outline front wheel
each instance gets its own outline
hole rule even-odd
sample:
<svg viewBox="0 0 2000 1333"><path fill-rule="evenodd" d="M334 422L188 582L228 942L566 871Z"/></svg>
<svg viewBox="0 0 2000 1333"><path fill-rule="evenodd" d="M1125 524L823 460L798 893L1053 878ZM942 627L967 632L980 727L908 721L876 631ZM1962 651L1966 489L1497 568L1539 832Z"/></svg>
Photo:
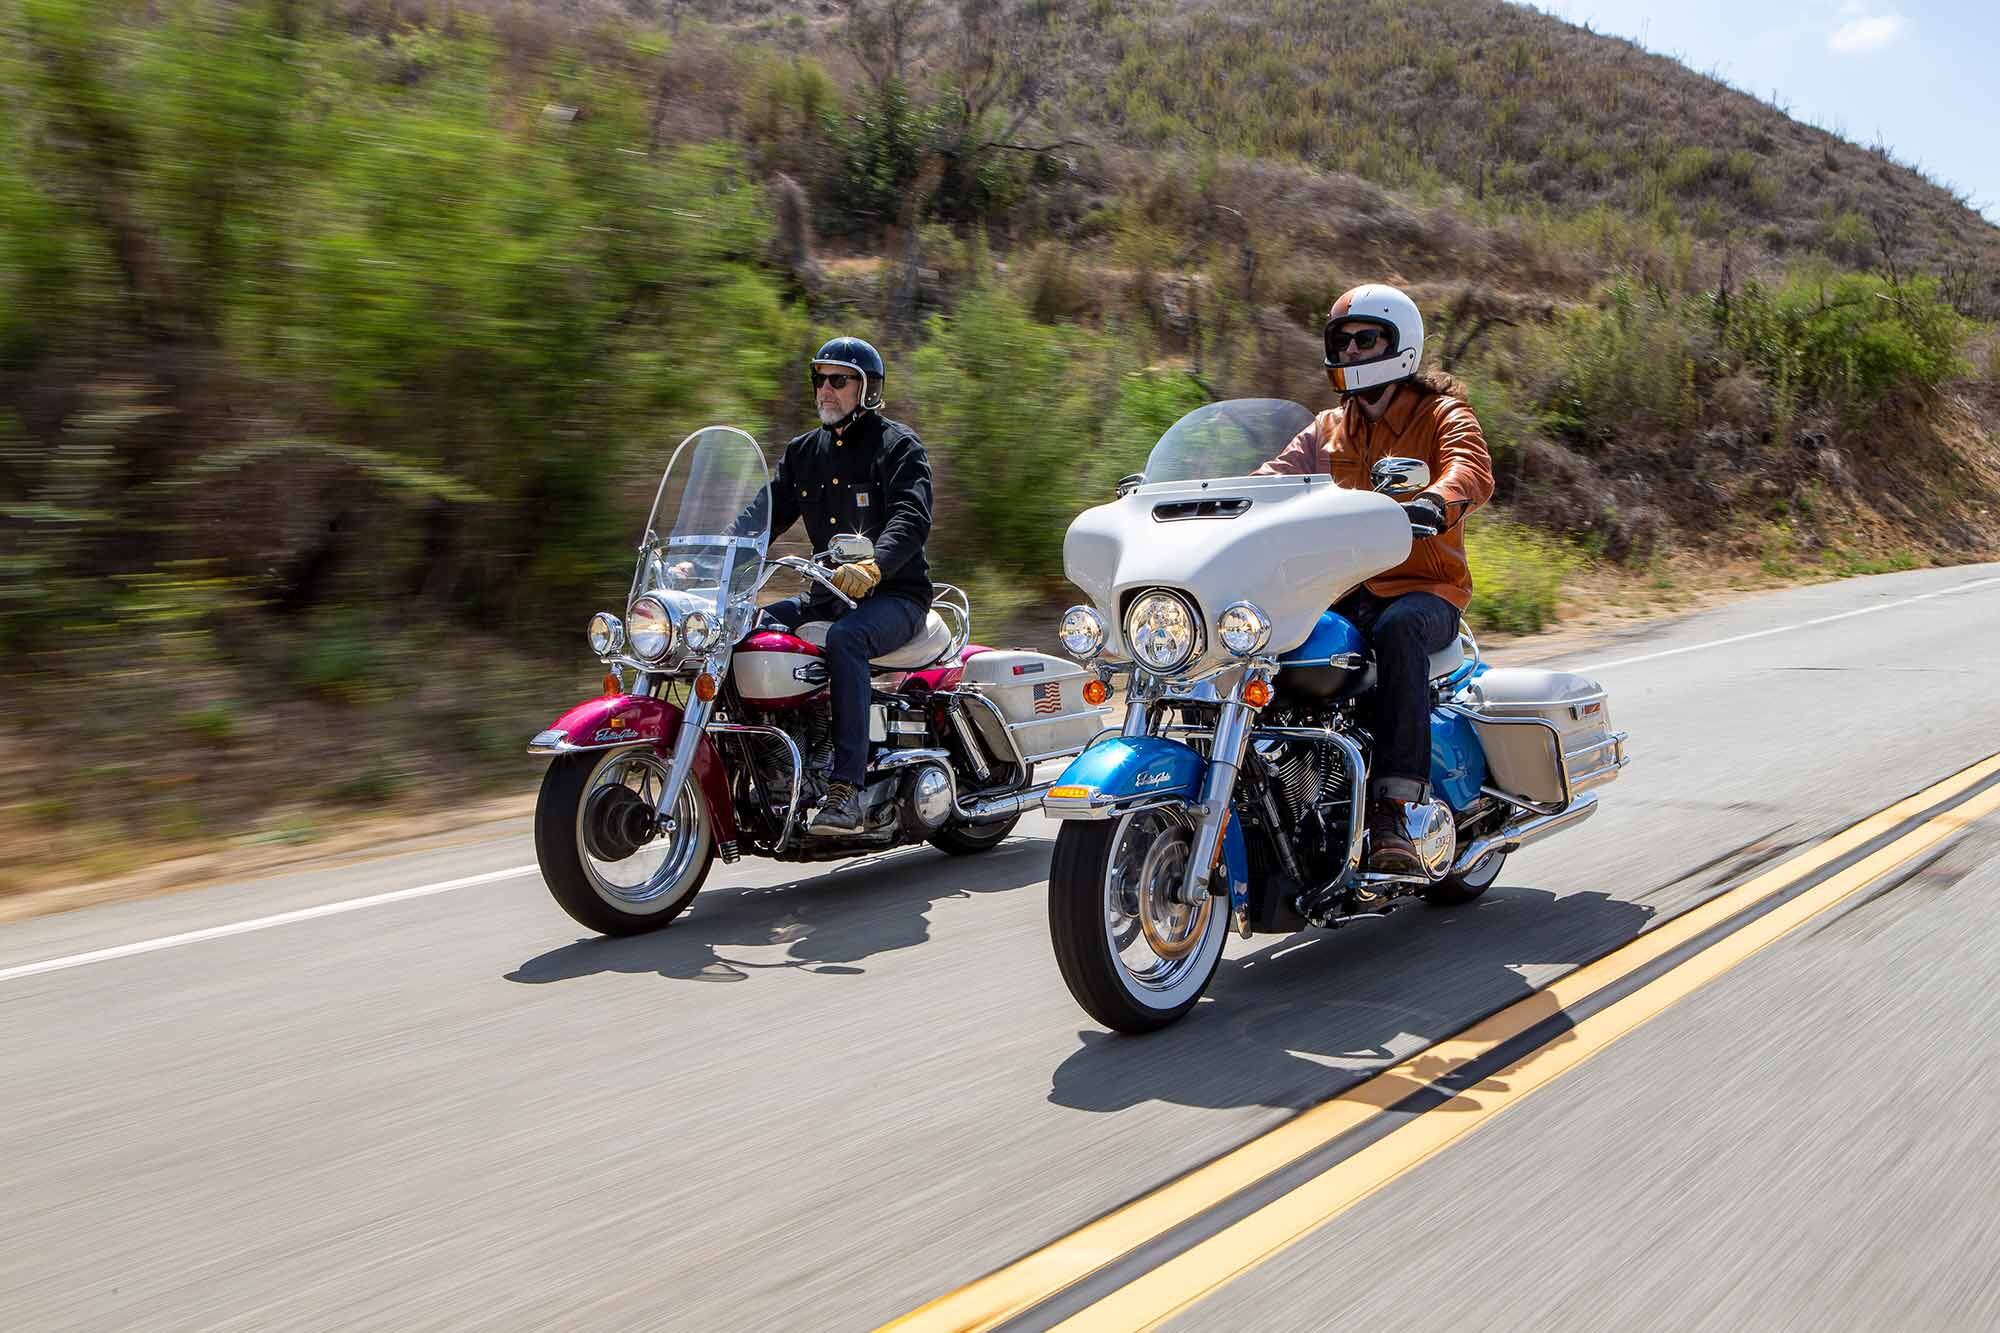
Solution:
<svg viewBox="0 0 2000 1333"><path fill-rule="evenodd" d="M1108 822L1065 822L1058 833L1050 877L1050 931L1059 967L1072 996L1095 1020L1116 1031L1133 1035L1156 1030L1181 1018L1197 1003L1219 966L1228 922L1227 903L1211 894L1192 907L1174 900L1192 852L1193 830L1176 816L1157 809L1129 814Z"/></svg>
<svg viewBox="0 0 2000 1333"><path fill-rule="evenodd" d="M694 779L688 778L672 808L671 829L659 829L652 814L668 775L668 760L648 747L558 756L550 764L539 794L534 824L537 859L552 896L576 922L606 935L631 935L662 928L687 907L707 876L715 853L707 805Z"/></svg>

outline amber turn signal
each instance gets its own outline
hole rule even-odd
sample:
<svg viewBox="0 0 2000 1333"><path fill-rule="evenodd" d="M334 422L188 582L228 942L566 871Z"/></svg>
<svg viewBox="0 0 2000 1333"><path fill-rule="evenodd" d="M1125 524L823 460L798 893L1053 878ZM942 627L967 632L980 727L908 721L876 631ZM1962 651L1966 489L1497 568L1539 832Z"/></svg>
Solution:
<svg viewBox="0 0 2000 1333"><path fill-rule="evenodd" d="M1272 687L1268 682L1261 679L1252 679L1244 685L1242 693L1243 701L1252 707L1261 709L1270 703L1272 696Z"/></svg>
<svg viewBox="0 0 2000 1333"><path fill-rule="evenodd" d="M716 678L711 674L704 672L696 677L693 688L696 698L703 702L713 701L717 693L718 685Z"/></svg>
<svg viewBox="0 0 2000 1333"><path fill-rule="evenodd" d="M623 688L620 676L615 673L607 673L603 679L602 687L604 696L614 696L622 693Z"/></svg>
<svg viewBox="0 0 2000 1333"><path fill-rule="evenodd" d="M1103 680L1093 679L1083 685L1082 695L1087 705L1094 707L1103 705L1109 697L1110 692L1107 684Z"/></svg>

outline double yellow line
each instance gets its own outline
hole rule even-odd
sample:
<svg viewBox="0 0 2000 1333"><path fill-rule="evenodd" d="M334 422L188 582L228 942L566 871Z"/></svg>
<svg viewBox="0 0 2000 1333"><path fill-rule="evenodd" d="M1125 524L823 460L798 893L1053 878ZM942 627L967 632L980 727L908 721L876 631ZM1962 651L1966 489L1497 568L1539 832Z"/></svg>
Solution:
<svg viewBox="0 0 2000 1333"><path fill-rule="evenodd" d="M1887 808L1738 887L1694 908L1452 1037L1426 1049L1236 1149L1040 1249L885 1326L901 1330L984 1330L1028 1312L1118 1260L1180 1228L1434 1084L1681 949L1690 956L1571 1024L1442 1105L1450 1115L1420 1114L1165 1261L1104 1292L1055 1327L1082 1330L1130 1330L1154 1325L1279 1253L1513 1103L1539 1088L1754 953L2000 806L2000 786L1991 787L1928 819L1703 947L1700 938L2000 773L1998 754Z"/></svg>

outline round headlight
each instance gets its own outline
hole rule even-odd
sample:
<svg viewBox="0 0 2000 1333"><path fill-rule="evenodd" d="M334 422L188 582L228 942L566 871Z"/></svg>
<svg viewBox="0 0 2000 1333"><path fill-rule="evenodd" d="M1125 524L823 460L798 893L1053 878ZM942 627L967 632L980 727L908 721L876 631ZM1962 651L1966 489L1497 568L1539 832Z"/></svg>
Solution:
<svg viewBox="0 0 2000 1333"><path fill-rule="evenodd" d="M617 617L607 612L599 612L592 617L588 627L588 638L593 652L601 657L619 651L625 643L625 633L623 625Z"/></svg>
<svg viewBox="0 0 2000 1333"><path fill-rule="evenodd" d="M1224 609L1217 621L1218 638L1228 652L1236 656L1250 656L1260 651L1268 644L1272 628L1270 620L1260 608L1248 601L1240 601Z"/></svg>
<svg viewBox="0 0 2000 1333"><path fill-rule="evenodd" d="M1160 591L1143 595L1134 600L1126 615L1124 624L1126 641L1136 661L1148 670L1161 675L1177 670L1194 657L1199 644L1198 623L1193 605L1179 594Z"/></svg>
<svg viewBox="0 0 2000 1333"><path fill-rule="evenodd" d="M721 637L721 627L717 620L706 612L692 611L684 619L681 626L682 641L689 653L704 655L714 648Z"/></svg>
<svg viewBox="0 0 2000 1333"><path fill-rule="evenodd" d="M1075 606L1067 610L1062 619L1060 630L1060 639L1066 651L1076 658L1088 659L1101 652L1106 636L1105 626L1101 618L1091 607Z"/></svg>
<svg viewBox="0 0 2000 1333"><path fill-rule="evenodd" d="M628 632L633 651L646 662L656 662L666 657L673 646L675 635L675 623L665 604L655 596L645 596L634 602L630 609Z"/></svg>

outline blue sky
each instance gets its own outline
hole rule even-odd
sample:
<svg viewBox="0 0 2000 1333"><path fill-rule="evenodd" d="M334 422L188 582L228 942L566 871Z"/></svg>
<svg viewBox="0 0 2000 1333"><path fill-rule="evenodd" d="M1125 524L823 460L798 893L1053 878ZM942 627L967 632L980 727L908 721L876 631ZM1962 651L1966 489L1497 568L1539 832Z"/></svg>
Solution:
<svg viewBox="0 0 2000 1333"><path fill-rule="evenodd" d="M2000 224L2000 18L2000 2L1959 0L1899 4L1894 0L1783 0L1768 4L1740 0L1683 0L1670 6L1629 0L1545 0L1531 7L1603 33L1626 37L1781 107L1797 119L1820 125L1865 145L1884 142L1900 160L1967 194L1988 219Z"/></svg>

